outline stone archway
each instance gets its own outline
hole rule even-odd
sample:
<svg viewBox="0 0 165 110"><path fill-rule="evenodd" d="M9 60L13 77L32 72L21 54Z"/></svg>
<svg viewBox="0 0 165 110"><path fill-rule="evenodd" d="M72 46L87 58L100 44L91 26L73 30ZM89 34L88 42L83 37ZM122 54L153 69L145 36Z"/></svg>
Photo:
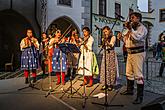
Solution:
<svg viewBox="0 0 165 110"><path fill-rule="evenodd" d="M74 21L70 18L66 16L61 16L63 17L60 17L54 20L49 26L47 32L48 30L48 34L52 34L50 35L55 34L53 33L57 30L55 29L60 29L63 35L63 33L67 33L69 34L69 31L68 33L69 29L67 32L65 31L69 28L67 27L70 27L70 29L76 29L79 35L80 33L80 29L79 28Z"/></svg>
<svg viewBox="0 0 165 110"><path fill-rule="evenodd" d="M4 71L4 66L6 62L10 62L11 58L11 55L14 54L14 68L16 69L20 67L20 51L19 44L22 38L25 36L26 28L32 28L32 27L28 20L23 16L17 12L11 9L6 10L0 11L0 54L0 71Z"/></svg>

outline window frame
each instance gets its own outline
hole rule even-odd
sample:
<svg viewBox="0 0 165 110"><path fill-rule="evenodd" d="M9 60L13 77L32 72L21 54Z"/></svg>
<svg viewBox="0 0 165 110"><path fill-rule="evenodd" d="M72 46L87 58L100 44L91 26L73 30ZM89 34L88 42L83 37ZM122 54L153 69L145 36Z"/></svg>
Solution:
<svg viewBox="0 0 165 110"><path fill-rule="evenodd" d="M161 9L159 9L159 22L165 22L165 17L162 20L162 15L161 17L162 13L160 12L164 11L163 15L164 13L164 16L165 16L165 8Z"/></svg>
<svg viewBox="0 0 165 110"><path fill-rule="evenodd" d="M116 13L121 16L121 4L117 2L115 2L115 12ZM115 13L115 17L115 18L122 19L120 18L119 18ZM117 6L118 5L119 7L118 11L119 9L119 11L118 13L116 5Z"/></svg>
<svg viewBox="0 0 165 110"><path fill-rule="evenodd" d="M60 3L60 0L57 0L57 5L61 6L72 7L73 7L73 0L69 0L71 1L71 4L69 5ZM63 0L65 1L67 0Z"/></svg>
<svg viewBox="0 0 165 110"><path fill-rule="evenodd" d="M106 3L108 1L104 0L104 7L103 4L100 3L103 2L103 0L99 0L99 15L102 15L102 16L107 16L107 13L106 13L107 11L106 11L107 5L106 5L107 3ZM101 9L102 9L102 12L101 12ZM102 7L101 7L102 6Z"/></svg>

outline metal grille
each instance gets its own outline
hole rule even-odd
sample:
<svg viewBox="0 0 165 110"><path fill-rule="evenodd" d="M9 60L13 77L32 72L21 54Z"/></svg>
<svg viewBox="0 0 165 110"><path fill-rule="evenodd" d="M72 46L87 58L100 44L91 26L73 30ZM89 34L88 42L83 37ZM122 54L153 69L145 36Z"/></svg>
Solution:
<svg viewBox="0 0 165 110"><path fill-rule="evenodd" d="M42 16L41 21L41 28L42 32L46 32L47 26L47 0L40 0L41 4L41 18Z"/></svg>

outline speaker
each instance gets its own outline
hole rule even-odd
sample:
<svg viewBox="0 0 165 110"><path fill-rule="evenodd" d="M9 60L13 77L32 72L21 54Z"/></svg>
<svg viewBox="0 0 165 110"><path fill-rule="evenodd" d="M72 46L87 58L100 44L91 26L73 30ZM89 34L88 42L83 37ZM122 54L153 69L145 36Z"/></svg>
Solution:
<svg viewBox="0 0 165 110"><path fill-rule="evenodd" d="M165 110L165 96L163 97L161 97L157 98L151 102L142 107L141 110Z"/></svg>

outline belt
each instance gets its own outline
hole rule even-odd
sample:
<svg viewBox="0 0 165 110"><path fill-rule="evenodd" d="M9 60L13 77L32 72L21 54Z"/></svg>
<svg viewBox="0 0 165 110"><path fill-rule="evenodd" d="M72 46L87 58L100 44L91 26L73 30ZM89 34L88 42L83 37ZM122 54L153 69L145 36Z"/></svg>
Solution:
<svg viewBox="0 0 165 110"><path fill-rule="evenodd" d="M127 49L135 50L138 49L144 49L144 46L140 46L138 47L127 47Z"/></svg>
<svg viewBox="0 0 165 110"><path fill-rule="evenodd" d="M92 52L92 50L88 50L90 49L86 50L86 52Z"/></svg>
<svg viewBox="0 0 165 110"><path fill-rule="evenodd" d="M107 49L106 51L109 53L112 51L114 51L114 49Z"/></svg>
<svg viewBox="0 0 165 110"><path fill-rule="evenodd" d="M143 46L140 47L128 48L127 49L128 54L134 54L144 52L145 50Z"/></svg>

